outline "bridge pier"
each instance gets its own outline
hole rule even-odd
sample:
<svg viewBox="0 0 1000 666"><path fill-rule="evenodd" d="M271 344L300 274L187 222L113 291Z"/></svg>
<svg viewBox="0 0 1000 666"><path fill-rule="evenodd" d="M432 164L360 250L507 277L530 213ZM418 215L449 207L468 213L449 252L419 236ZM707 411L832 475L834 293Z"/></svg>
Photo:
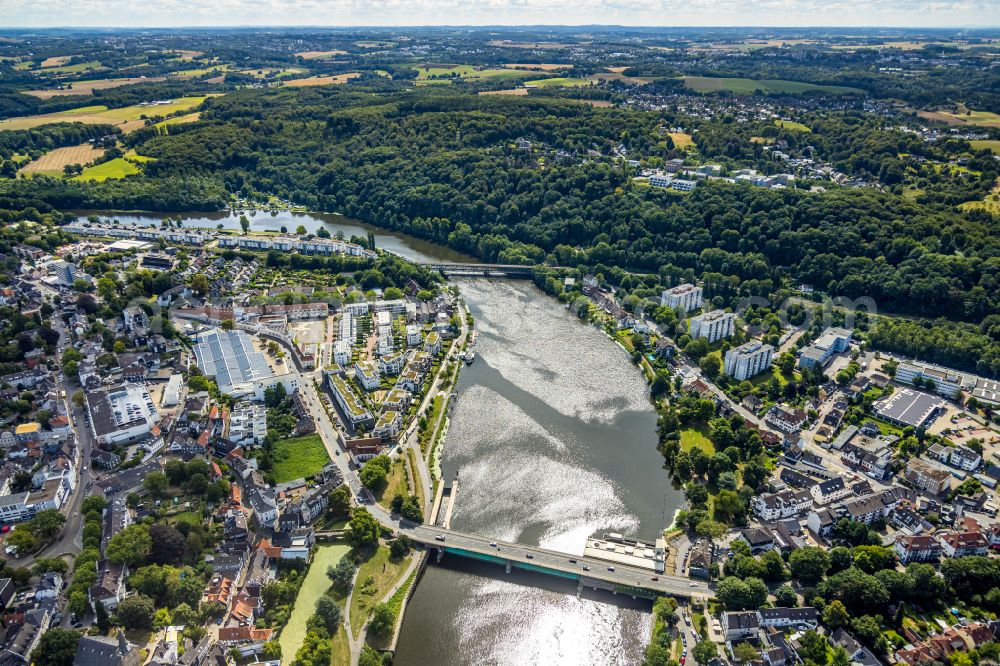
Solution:
<svg viewBox="0 0 1000 666"><path fill-rule="evenodd" d="M512 566L510 560L507 560L505 564L505 573L509 574L511 572Z"/></svg>
<svg viewBox="0 0 1000 666"><path fill-rule="evenodd" d="M582 576L578 581L577 590L576 595L579 599L584 588L583 580Z"/></svg>
<svg viewBox="0 0 1000 666"><path fill-rule="evenodd" d="M440 563L442 559L444 553L444 549L438 548L437 551L436 562Z"/></svg>

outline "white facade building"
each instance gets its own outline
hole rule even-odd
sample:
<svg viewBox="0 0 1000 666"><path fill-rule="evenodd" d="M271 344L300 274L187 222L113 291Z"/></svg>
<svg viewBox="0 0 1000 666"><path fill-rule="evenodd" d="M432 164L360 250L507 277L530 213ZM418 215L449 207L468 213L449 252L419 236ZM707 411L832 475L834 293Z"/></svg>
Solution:
<svg viewBox="0 0 1000 666"><path fill-rule="evenodd" d="M700 308L703 302L703 288L688 283L663 291L661 295L661 304L673 309L680 308L685 312Z"/></svg>
<svg viewBox="0 0 1000 666"><path fill-rule="evenodd" d="M734 332L735 313L727 313L720 310L716 310L691 318L689 325L689 332L692 338L704 338L711 344L721 339L730 337Z"/></svg>
<svg viewBox="0 0 1000 666"><path fill-rule="evenodd" d="M726 352L724 360L724 372L735 379L741 381L754 376L770 368L773 360L774 347L754 340Z"/></svg>

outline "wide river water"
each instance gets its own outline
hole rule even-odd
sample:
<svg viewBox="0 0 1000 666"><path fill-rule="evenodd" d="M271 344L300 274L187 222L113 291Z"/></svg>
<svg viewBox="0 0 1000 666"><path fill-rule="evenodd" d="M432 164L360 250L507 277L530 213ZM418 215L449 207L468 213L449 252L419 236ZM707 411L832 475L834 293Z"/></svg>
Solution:
<svg viewBox="0 0 1000 666"><path fill-rule="evenodd" d="M307 232L313 233L324 227L334 236L339 230L348 240L353 236L366 237L370 231L375 234L376 247L394 252L415 261L452 262L476 262L475 258L439 244L404 234L383 229L342 215L326 213L301 213L286 211L275 212L257 211L255 215L247 214L251 231L280 231L282 227L293 233L299 225L304 226ZM158 226L164 218L181 219L185 228L217 228L220 224L225 229L240 230L240 216L228 212L208 213L166 213L71 210L81 217L96 215L103 220L112 219L124 224L147 226Z"/></svg>
<svg viewBox="0 0 1000 666"><path fill-rule="evenodd" d="M624 350L592 326L582 323L528 282L459 280L458 284L476 320L479 336L476 363L462 370L442 458L443 473L448 482L458 473L459 488L452 525L456 529L581 554L588 536L611 530L652 540L670 522L683 497L671 486L656 446L656 415L649 401L647 384ZM515 571L507 576L500 566L448 556L427 568L408 605L394 663L400 666L467 664L634 664L639 662L651 627L650 605L602 593L577 596L575 583L543 575Z"/></svg>

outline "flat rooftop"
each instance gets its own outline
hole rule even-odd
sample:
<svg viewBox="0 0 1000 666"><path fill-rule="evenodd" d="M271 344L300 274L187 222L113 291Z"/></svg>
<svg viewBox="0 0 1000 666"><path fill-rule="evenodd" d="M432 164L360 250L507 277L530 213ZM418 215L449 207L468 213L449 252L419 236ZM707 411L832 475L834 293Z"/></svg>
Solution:
<svg viewBox="0 0 1000 666"><path fill-rule="evenodd" d="M254 349L250 338L244 331L232 331L212 330L198 336L194 351L198 364L205 376L214 377L221 392L230 394L237 385L246 384L256 380L274 376L262 353Z"/></svg>
<svg viewBox="0 0 1000 666"><path fill-rule="evenodd" d="M594 537L588 538L584 551L584 556L619 564L643 568L659 573L664 572L664 556L662 552L658 554L656 548L651 544L621 538L609 534L604 538Z"/></svg>
<svg viewBox="0 0 1000 666"><path fill-rule="evenodd" d="M876 403L875 408L877 414L890 420L917 428L929 426L933 421L932 414L945 408L945 403L936 396L906 388L900 388L887 398Z"/></svg>

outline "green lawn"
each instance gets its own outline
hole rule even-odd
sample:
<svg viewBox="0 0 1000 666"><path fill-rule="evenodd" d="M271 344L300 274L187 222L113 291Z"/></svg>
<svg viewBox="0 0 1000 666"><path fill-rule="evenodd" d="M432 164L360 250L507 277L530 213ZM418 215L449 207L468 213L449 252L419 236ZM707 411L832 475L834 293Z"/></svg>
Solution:
<svg viewBox="0 0 1000 666"><path fill-rule="evenodd" d="M398 623L399 614L402 608L402 604L408 590L414 585L418 570L414 570L410 575L406 582L400 587L386 603L390 607ZM388 647L387 643L369 635L366 640L376 648L383 649Z"/></svg>
<svg viewBox="0 0 1000 666"><path fill-rule="evenodd" d="M776 125L785 129L802 132L811 132L810 128L804 124L793 121L778 119L774 121Z"/></svg>
<svg viewBox="0 0 1000 666"><path fill-rule="evenodd" d="M713 443L708 438L708 427L704 425L699 425L692 427L682 429L680 435L680 441L682 450L687 451L694 448L699 448L709 455L715 454Z"/></svg>
<svg viewBox="0 0 1000 666"><path fill-rule="evenodd" d="M683 77L686 87L699 92L726 91L743 94L750 94L758 90L764 93L773 92L793 93L795 94L813 91L834 94L866 94L861 89L842 86L827 86L787 80L736 78L718 77L687 76Z"/></svg>
<svg viewBox="0 0 1000 666"><path fill-rule="evenodd" d="M123 158L116 158L106 162L87 168L78 176L71 179L77 181L94 181L101 182L110 179L119 179L132 175L140 173L140 168L133 163Z"/></svg>
<svg viewBox="0 0 1000 666"><path fill-rule="evenodd" d="M377 498L378 502L387 508L395 494L399 493L406 496L409 492L405 465L403 461L394 459L390 468L387 478L387 484Z"/></svg>
<svg viewBox="0 0 1000 666"><path fill-rule="evenodd" d="M275 444L273 454L274 462L273 471L276 483L282 483L314 475L322 469L330 460L323 442L317 433L300 437L281 440Z"/></svg>
<svg viewBox="0 0 1000 666"><path fill-rule="evenodd" d="M388 547L380 545L370 558L360 565L355 587L352 593L350 603L350 623L352 632L356 637L368 618L372 607L379 603L394 584L399 580L406 568L409 559L405 558L395 561L391 560Z"/></svg>
<svg viewBox="0 0 1000 666"><path fill-rule="evenodd" d="M334 565L349 552L350 548L344 543L331 545L317 546L312 563L301 586L288 622L279 636L283 665L291 663L305 636L307 619L314 613L317 600L331 585L325 574L329 566Z"/></svg>

